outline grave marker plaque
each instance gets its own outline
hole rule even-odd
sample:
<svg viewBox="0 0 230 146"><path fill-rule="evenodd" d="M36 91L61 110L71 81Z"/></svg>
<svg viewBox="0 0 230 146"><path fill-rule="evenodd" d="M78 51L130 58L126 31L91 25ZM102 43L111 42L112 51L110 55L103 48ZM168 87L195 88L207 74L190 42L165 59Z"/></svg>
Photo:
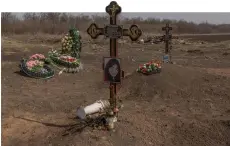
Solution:
<svg viewBox="0 0 230 146"><path fill-rule="evenodd" d="M123 30L122 26L116 25L106 25L104 28L104 33L105 37L116 39L121 38L123 35Z"/></svg>

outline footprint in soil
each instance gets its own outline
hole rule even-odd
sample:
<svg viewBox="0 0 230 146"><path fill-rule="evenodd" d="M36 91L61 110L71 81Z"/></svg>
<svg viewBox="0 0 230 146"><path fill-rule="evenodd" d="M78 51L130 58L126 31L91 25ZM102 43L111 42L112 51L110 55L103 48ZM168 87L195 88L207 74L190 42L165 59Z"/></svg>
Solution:
<svg viewBox="0 0 230 146"><path fill-rule="evenodd" d="M196 50L190 50L186 51L189 53L198 54L204 54L204 52L198 49L194 49Z"/></svg>
<svg viewBox="0 0 230 146"><path fill-rule="evenodd" d="M230 128L230 120L226 120L224 121L221 122L227 127Z"/></svg>
<svg viewBox="0 0 230 146"><path fill-rule="evenodd" d="M221 55L225 56L230 55L230 53L226 52L225 52Z"/></svg>

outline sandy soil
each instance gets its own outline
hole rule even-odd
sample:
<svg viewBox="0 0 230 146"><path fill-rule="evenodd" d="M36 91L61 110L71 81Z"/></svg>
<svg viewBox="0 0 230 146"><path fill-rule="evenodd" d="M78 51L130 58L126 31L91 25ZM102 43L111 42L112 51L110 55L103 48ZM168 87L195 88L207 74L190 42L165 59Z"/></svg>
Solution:
<svg viewBox="0 0 230 146"><path fill-rule="evenodd" d="M114 132L89 128L85 128L82 133L76 133L64 137L62 135L68 125L76 123L76 109L81 105L85 105L90 104L99 99L109 99L109 93L108 84L104 83L103 80L101 65L103 56L109 56L109 43L100 39L93 41L86 37L83 37L82 61L84 65L84 70L77 74L65 74L57 75L53 78L48 80L36 79L29 78L20 74L18 66L20 58L36 53L42 53L47 54L49 49L61 47L58 41L61 36L28 36L16 35L2 37L2 145L7 146L24 146L28 145L32 146L89 146L140 146L144 145L155 146L230 146L230 39L225 36L192 36L190 40L197 41L208 41L208 44L193 44L187 45L177 44L173 45L172 58L176 64L164 64L162 73L149 76L144 76L136 73L135 71L139 64L141 64L152 59L161 59L164 49L164 44L153 45L147 44L142 45L133 43L119 43L119 57L122 58L122 67L126 74L131 74L123 82L118 94L124 104L124 108L119 113L119 120L116 126L116 131Z"/></svg>

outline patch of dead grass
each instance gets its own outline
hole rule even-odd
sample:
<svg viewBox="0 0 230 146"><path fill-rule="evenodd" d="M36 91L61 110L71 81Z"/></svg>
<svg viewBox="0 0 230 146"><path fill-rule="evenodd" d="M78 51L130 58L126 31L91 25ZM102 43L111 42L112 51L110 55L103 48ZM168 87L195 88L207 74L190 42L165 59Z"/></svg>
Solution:
<svg viewBox="0 0 230 146"><path fill-rule="evenodd" d="M7 36L9 37L16 40L26 43L44 43L53 44L58 43L60 42L62 37L65 35L63 34L59 35L45 34L40 33L36 34L28 34L12 35Z"/></svg>
<svg viewBox="0 0 230 146"><path fill-rule="evenodd" d="M13 65L17 62L6 61L2 61L1 63L1 67L4 67L9 65Z"/></svg>
<svg viewBox="0 0 230 146"><path fill-rule="evenodd" d="M53 45L47 44L43 44L29 43L14 39L15 38L4 37L3 36L1 40L2 42L2 50L7 56L7 54L9 55L13 54L17 52L28 52L31 50L29 49L36 48L46 47L49 48L53 48Z"/></svg>
<svg viewBox="0 0 230 146"><path fill-rule="evenodd" d="M4 52L5 55L11 55L16 53L18 52L9 51Z"/></svg>

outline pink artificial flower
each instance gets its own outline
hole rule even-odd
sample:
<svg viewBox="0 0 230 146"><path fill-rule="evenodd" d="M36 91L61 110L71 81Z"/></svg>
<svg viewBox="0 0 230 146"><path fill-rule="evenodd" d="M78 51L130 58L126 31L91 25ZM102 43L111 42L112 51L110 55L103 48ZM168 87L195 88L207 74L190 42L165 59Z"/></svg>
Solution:
<svg viewBox="0 0 230 146"><path fill-rule="evenodd" d="M27 62L26 65L28 68L29 69L31 69L36 66L43 66L44 63L41 61L35 60L31 60Z"/></svg>
<svg viewBox="0 0 230 146"><path fill-rule="evenodd" d="M118 108L114 108L114 112L116 113L120 110Z"/></svg>
<svg viewBox="0 0 230 146"><path fill-rule="evenodd" d="M42 54L35 54L31 56L30 59L32 60L41 59L45 59L45 56Z"/></svg>

